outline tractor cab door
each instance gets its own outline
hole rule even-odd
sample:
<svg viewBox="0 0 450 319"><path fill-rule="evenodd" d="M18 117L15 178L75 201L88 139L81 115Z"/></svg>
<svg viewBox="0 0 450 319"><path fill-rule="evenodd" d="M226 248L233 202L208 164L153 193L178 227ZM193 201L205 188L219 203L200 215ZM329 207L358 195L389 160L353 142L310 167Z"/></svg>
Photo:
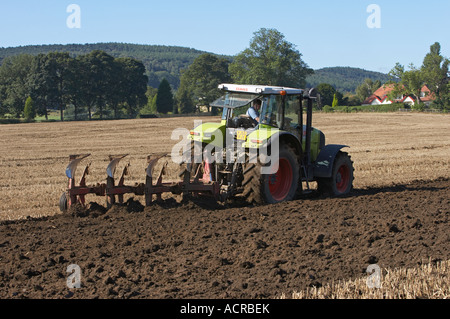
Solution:
<svg viewBox="0 0 450 319"><path fill-rule="evenodd" d="M260 120L260 124L267 125L277 128L282 128L283 106L283 101L282 96L278 95L269 95L263 97L262 102L262 106Z"/></svg>
<svg viewBox="0 0 450 319"><path fill-rule="evenodd" d="M289 132L296 136L299 141L302 133L303 135L299 122L299 116L301 104L300 103L300 97L297 95L288 95L286 96L276 95L265 96L263 100L263 105L260 122L263 124L278 128Z"/></svg>
<svg viewBox="0 0 450 319"><path fill-rule="evenodd" d="M297 137L300 142L303 133L303 129L299 122L299 117L301 105L300 101L301 97L297 95L289 95L285 97L285 105L284 110L285 114L284 119L284 130L288 131Z"/></svg>

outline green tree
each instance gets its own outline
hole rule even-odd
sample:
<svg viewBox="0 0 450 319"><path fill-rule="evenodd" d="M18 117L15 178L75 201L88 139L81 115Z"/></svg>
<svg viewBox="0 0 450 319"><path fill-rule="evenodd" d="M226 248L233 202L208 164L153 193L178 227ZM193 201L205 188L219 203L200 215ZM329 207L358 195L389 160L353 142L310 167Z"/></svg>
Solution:
<svg viewBox="0 0 450 319"><path fill-rule="evenodd" d="M333 97L332 106L334 108L338 106L339 104L339 103L336 93L335 93Z"/></svg>
<svg viewBox="0 0 450 319"><path fill-rule="evenodd" d="M85 81L87 76L84 72L84 65L80 59L76 58L77 59L70 59L67 64L67 72L66 83L65 100L67 104L73 106L74 110L74 119L77 120L79 119L79 114L84 106L85 102L85 92L89 89Z"/></svg>
<svg viewBox="0 0 450 319"><path fill-rule="evenodd" d="M47 74L44 75L49 79L49 83L55 86L51 92L53 93L51 97L52 104L60 110L60 117L61 121L64 121L64 111L69 100L69 96L70 84L74 84L69 80L73 75L74 70L71 69L71 65L72 59L68 53L54 52L50 52L46 57L48 61L47 66L44 70Z"/></svg>
<svg viewBox="0 0 450 319"><path fill-rule="evenodd" d="M334 97L336 93L336 91L332 85L325 83L320 83L316 88L317 91L320 95L321 105L323 106L328 105L332 105Z"/></svg>
<svg viewBox="0 0 450 319"><path fill-rule="evenodd" d="M6 94L6 89L5 87L1 85L1 82L0 83L0 117L5 116L3 115L7 112L4 102ZM0 78L0 82L1 80Z"/></svg>
<svg viewBox="0 0 450 319"><path fill-rule="evenodd" d="M302 59L302 54L297 50L293 44L285 40L284 35L275 29L269 29L263 28L253 34L254 36L250 43L250 47L237 55L230 67L230 71L235 83L302 87L306 85L306 77L314 72L312 71Z"/></svg>
<svg viewBox="0 0 450 319"><path fill-rule="evenodd" d="M431 92L435 97L435 104L440 108L444 107L444 102L443 97L448 94L448 81L449 65L450 61L448 58L444 58L441 54L441 48L440 43L436 42L430 48L430 52L425 56L421 70L424 81Z"/></svg>
<svg viewBox="0 0 450 319"><path fill-rule="evenodd" d="M450 80L448 84L447 82L446 94L442 94L441 102L442 100L442 108L447 111L450 111Z"/></svg>
<svg viewBox="0 0 450 319"><path fill-rule="evenodd" d="M417 102L417 103L421 104L421 95L422 89L424 85L423 75L420 69L415 68L414 64L410 64L409 68L410 69L406 71L403 65L397 63L395 67L390 71L389 75L394 79L401 80L397 83L393 83L394 87L393 91L389 95L389 99L395 99L399 96L406 95L411 95Z"/></svg>
<svg viewBox="0 0 450 319"><path fill-rule="evenodd" d="M147 102L140 110L139 113L142 115L156 114L156 99L155 100L155 104L153 107L153 102L154 98L156 98L157 90L157 89L147 86L146 96Z"/></svg>
<svg viewBox="0 0 450 319"><path fill-rule="evenodd" d="M152 101L151 99L150 111L151 109L151 114L156 114L158 112L157 109L157 103L156 105L157 97L157 92L153 97Z"/></svg>
<svg viewBox="0 0 450 319"><path fill-rule="evenodd" d="M96 50L82 57L82 62L84 65L85 79L88 91L85 94L85 100L88 107L89 114L89 118L91 118L91 111L92 107L96 106L100 118L103 118L108 101L111 105L111 99L116 98L118 85L117 84L118 74L114 59L111 55L99 50Z"/></svg>
<svg viewBox="0 0 450 319"><path fill-rule="evenodd" d="M113 71L116 75L116 81L110 84L115 88L115 94L111 94L111 96L119 96L114 101L114 106L115 116L117 119L117 103L122 102L126 104L128 116L132 118L136 116L140 108L146 104L147 100L146 94L148 78L145 74L145 66L140 62L131 58L119 58L115 60L116 67Z"/></svg>
<svg viewBox="0 0 450 319"><path fill-rule="evenodd" d="M190 114L195 112L195 106L187 90L183 90L180 94L180 96L178 100L177 98L178 103L178 107L181 114Z"/></svg>
<svg viewBox="0 0 450 319"><path fill-rule="evenodd" d="M378 80L374 81L370 78L366 78L363 83L359 86L357 87L356 92L357 97L362 101L366 100L368 97L372 95L375 91L381 87L381 81Z"/></svg>
<svg viewBox="0 0 450 319"><path fill-rule="evenodd" d="M227 59L218 57L208 53L204 53L194 60L193 64L183 71L180 81L180 87L177 93L177 100L181 101L182 97L184 101L188 101L188 98L195 104L208 105L215 100L220 97L221 93L218 89L219 84L231 81L231 77L228 71L229 63ZM184 97L185 93L189 97Z"/></svg>
<svg viewBox="0 0 450 319"><path fill-rule="evenodd" d="M158 88L158 91L156 100L156 104L157 112L159 113L166 114L173 111L174 104L173 95L171 87L169 83L166 79L163 79L160 84Z"/></svg>
<svg viewBox="0 0 450 319"><path fill-rule="evenodd" d="M32 65L30 73L27 81L30 88L30 95L34 102L36 113L41 116L45 116L45 119L48 120L48 112L47 108L51 105L51 101L56 86L49 77L49 73L46 70L46 65L48 62L47 56L44 54L38 54L34 59Z"/></svg>
<svg viewBox="0 0 450 319"><path fill-rule="evenodd" d="M27 121L31 121L35 119L36 115L36 111L34 105L34 103L31 97L29 96L26 101L25 103L24 112L24 116Z"/></svg>
<svg viewBox="0 0 450 319"><path fill-rule="evenodd" d="M0 91L3 96L3 112L7 112L18 118L22 115L24 108L25 102L30 94L30 88L28 84L28 78L32 69L34 57L30 55L23 54L21 55L15 56L4 59L0 69Z"/></svg>

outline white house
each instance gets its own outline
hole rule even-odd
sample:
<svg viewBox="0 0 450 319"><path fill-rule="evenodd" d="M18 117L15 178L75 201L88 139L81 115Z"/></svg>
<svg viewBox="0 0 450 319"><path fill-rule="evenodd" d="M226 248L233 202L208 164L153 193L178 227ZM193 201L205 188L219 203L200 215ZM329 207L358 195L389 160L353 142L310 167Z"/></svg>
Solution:
<svg viewBox="0 0 450 319"><path fill-rule="evenodd" d="M388 84L381 87L363 102L362 106L375 105L384 105L396 103L404 103L412 105L416 103L415 99L410 95L404 96L404 95L396 97L396 99L392 100L389 99L388 96L394 89L394 84ZM429 105L434 99L430 91L427 86L423 86L420 98L422 103Z"/></svg>

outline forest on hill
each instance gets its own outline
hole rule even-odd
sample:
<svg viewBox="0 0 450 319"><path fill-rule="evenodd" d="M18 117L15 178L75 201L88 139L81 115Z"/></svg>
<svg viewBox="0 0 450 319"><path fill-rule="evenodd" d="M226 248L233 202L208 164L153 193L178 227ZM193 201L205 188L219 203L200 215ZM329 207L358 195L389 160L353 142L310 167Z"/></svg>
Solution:
<svg viewBox="0 0 450 319"><path fill-rule="evenodd" d="M350 93L355 94L357 87L364 83L365 79L369 79L373 81L380 81L382 84L388 82L390 79L388 75L383 73L364 70L364 69L348 67L329 67L315 70L314 74L307 77L307 87L317 87L320 83L325 83L329 84L342 93Z"/></svg>
<svg viewBox="0 0 450 319"><path fill-rule="evenodd" d="M41 45L26 46L7 48L0 48L0 65L4 58L24 54L36 55L41 54L47 54L51 52L66 52L74 57L91 53L93 51L98 50L102 51L116 58L123 58L127 57L135 59L142 62L146 69L146 74L149 80L148 85L156 89L165 77L174 89L177 90L180 84L181 70L187 69L194 61L194 60L205 52L190 48L183 47L156 45L144 45L121 43L98 43L96 44ZM388 82L388 76L382 73L364 70L359 68L345 67L330 67L316 70L314 74L307 77L307 87L316 87L322 83L326 83L330 84L337 90L344 93L355 93L357 87L363 83L366 78L383 83ZM228 60L232 61L233 57L225 56Z"/></svg>
<svg viewBox="0 0 450 319"><path fill-rule="evenodd" d="M154 45L144 45L120 43L99 43L95 44L79 44L57 45L44 45L24 46L8 48L0 48L0 65L4 58L24 54L34 55L43 54L47 54L53 52L69 53L72 57L88 54L97 50L102 51L116 58L132 58L142 62L146 69L146 74L149 80L148 84L152 87L157 88L163 79L166 78L175 90L179 87L181 71L191 65L196 58L205 52L190 48L172 46Z"/></svg>

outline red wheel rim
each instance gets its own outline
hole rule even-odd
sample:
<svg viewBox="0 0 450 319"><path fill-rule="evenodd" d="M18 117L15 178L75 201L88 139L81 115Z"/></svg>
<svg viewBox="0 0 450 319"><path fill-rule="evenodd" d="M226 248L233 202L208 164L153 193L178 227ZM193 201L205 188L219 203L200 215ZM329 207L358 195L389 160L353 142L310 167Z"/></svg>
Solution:
<svg viewBox="0 0 450 319"><path fill-rule="evenodd" d="M279 167L278 172L274 174L269 176L269 190L273 198L277 201L281 201L285 199L288 195L292 185L293 177L293 171L290 162L286 159L280 159L279 163Z"/></svg>
<svg viewBox="0 0 450 319"><path fill-rule="evenodd" d="M344 193L347 191L349 183L350 183L350 170L348 166L344 165L342 165L339 169L337 173L336 180L336 187L339 193Z"/></svg>

